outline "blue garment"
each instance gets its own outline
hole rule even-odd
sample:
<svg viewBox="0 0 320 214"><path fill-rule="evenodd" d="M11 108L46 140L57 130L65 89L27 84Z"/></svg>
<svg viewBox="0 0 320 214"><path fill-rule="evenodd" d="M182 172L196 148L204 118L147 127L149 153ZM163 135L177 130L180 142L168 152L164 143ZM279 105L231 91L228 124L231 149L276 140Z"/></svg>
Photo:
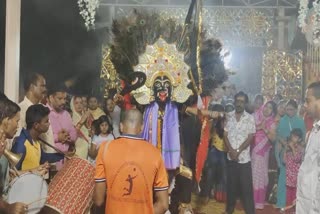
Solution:
<svg viewBox="0 0 320 214"><path fill-rule="evenodd" d="M279 208L284 208L286 205L286 167L283 160L284 154L284 149L279 150L278 145L280 143L279 140L281 139L286 141L288 137L289 137L292 130L297 128L301 129L303 133L303 137L305 136L306 132L305 124L303 120L297 116L295 116L291 118L289 116L285 115L280 120L277 129L277 137L278 139L275 146L275 155L279 169L280 172L278 180L277 202L276 206Z"/></svg>
<svg viewBox="0 0 320 214"><path fill-rule="evenodd" d="M30 142L30 144L33 144L34 143L30 135L28 130L24 129L22 129L19 137L17 137L13 146L11 150L14 153L23 155L22 156L22 157L16 166L17 169L21 171L22 167L24 161L26 157L27 152L27 148L25 145L26 142ZM39 165L45 163L45 162L54 163L63 159L64 157L64 155L57 153L45 153L41 147L41 154L40 161Z"/></svg>
<svg viewBox="0 0 320 214"><path fill-rule="evenodd" d="M277 194L277 201L276 206L279 208L284 208L286 205L286 168L284 164L283 163L283 152L280 152L278 155L280 163L278 163L279 169L278 185Z"/></svg>
<svg viewBox="0 0 320 214"><path fill-rule="evenodd" d="M179 123L179 118L178 107L174 102L168 101L165 106L165 113L163 117L162 123L161 140L161 151L162 155L165 165L166 169L174 170L180 166L180 146ZM156 147L158 146L158 139L159 135L158 130L161 127L158 127L159 107L158 102L153 102L146 107L144 114L144 128L142 132L142 138L151 143Z"/></svg>
<svg viewBox="0 0 320 214"><path fill-rule="evenodd" d="M220 186L220 191L225 190L226 180L226 170L227 156L226 152L218 150L213 146L209 149L207 158L206 163L203 174L203 178L200 183L201 189L200 195L203 197L209 197L211 190L214 186L215 184L215 191L218 191L216 187Z"/></svg>

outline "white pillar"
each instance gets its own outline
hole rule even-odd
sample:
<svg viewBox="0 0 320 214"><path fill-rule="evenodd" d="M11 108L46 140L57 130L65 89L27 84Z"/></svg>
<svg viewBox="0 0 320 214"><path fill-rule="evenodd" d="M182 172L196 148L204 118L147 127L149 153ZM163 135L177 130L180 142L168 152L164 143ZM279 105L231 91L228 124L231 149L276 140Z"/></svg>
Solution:
<svg viewBox="0 0 320 214"><path fill-rule="evenodd" d="M5 49L5 62L4 85L4 92L12 101L18 102L19 96L19 75L20 53L20 29L21 7L21 0L6 0L6 26Z"/></svg>

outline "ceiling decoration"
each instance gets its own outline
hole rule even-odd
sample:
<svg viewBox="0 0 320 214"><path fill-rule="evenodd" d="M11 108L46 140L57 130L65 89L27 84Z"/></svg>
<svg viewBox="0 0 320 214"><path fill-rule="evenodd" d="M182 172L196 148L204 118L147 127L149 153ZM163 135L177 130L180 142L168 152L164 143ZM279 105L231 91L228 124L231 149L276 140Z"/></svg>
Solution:
<svg viewBox="0 0 320 214"><path fill-rule="evenodd" d="M203 8L203 23L208 37L212 37L220 39L226 47L261 47L268 46L272 41L273 15L273 10L269 9L228 8L216 8L212 7L210 8ZM146 7L145 10L159 11L163 15L162 17L178 19L178 22L183 23L187 13L187 8L162 8ZM130 7L117 7L115 17L125 16L134 8Z"/></svg>

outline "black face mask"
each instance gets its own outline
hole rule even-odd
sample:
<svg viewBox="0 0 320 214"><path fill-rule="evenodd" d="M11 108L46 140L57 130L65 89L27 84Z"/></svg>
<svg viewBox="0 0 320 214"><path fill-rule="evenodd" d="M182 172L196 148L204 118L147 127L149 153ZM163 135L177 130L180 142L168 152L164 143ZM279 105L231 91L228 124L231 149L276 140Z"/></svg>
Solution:
<svg viewBox="0 0 320 214"><path fill-rule="evenodd" d="M166 76L160 76L156 78L153 85L153 90L156 102L161 103L167 102L170 99L171 95L171 88L172 86L170 81L168 77Z"/></svg>

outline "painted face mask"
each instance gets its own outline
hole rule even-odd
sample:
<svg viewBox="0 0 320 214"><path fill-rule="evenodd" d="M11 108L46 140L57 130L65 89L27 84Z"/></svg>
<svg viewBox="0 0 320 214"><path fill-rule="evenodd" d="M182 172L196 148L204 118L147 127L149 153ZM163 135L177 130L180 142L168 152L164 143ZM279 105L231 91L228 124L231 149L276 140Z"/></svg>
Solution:
<svg viewBox="0 0 320 214"><path fill-rule="evenodd" d="M153 85L153 90L156 102L165 102L169 100L171 96L172 86L172 85L168 77L166 76L160 76L156 78Z"/></svg>

